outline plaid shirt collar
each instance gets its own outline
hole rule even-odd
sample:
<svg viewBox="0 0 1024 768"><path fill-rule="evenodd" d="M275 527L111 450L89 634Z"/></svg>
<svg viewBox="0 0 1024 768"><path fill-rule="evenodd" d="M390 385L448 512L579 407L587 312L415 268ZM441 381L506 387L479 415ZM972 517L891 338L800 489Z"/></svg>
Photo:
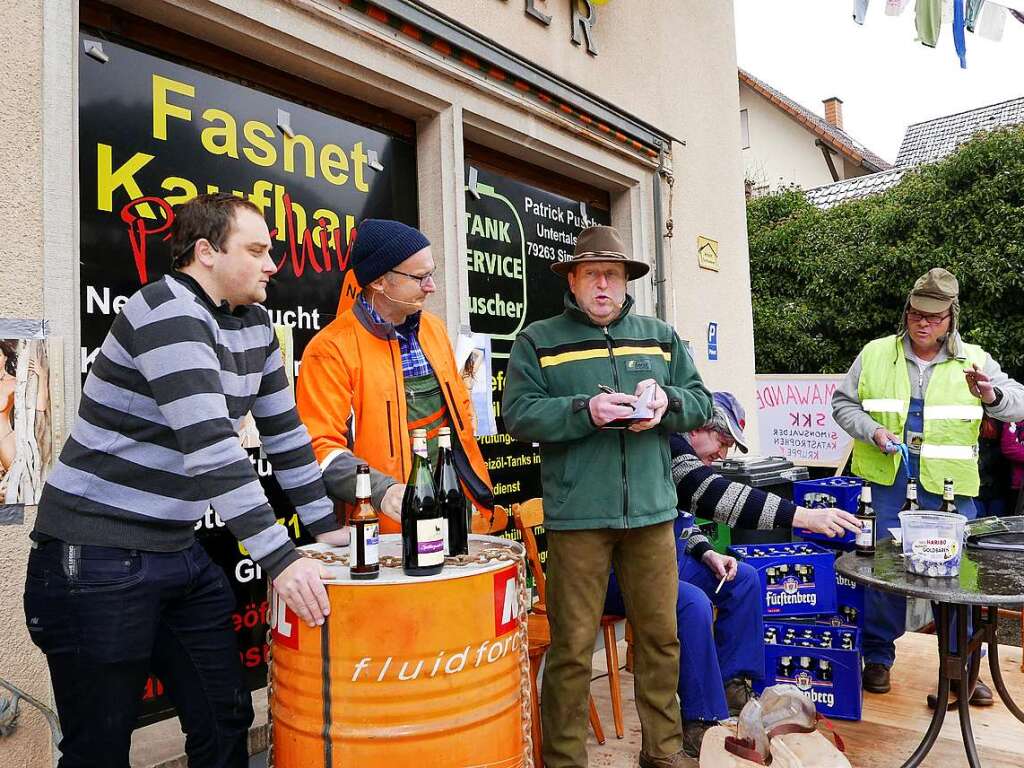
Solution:
<svg viewBox="0 0 1024 768"><path fill-rule="evenodd" d="M424 376L432 371L419 343L418 334L420 324L421 312L417 312L407 317L401 324L395 325L383 319L366 298L364 294L360 294L359 299L360 305L373 322L381 326L393 329L398 339L402 358L403 376L408 377Z"/></svg>

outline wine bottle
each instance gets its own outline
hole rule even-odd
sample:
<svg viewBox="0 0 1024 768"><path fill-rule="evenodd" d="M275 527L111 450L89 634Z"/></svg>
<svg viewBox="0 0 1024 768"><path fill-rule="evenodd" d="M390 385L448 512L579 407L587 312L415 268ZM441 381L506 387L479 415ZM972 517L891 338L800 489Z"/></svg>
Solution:
<svg viewBox="0 0 1024 768"><path fill-rule="evenodd" d="M920 507L918 500L918 494L917 481L915 477L911 476L907 480L906 496L904 504L900 511L918 511Z"/></svg>
<svg viewBox="0 0 1024 768"><path fill-rule="evenodd" d="M435 468L434 477L438 500L443 517L443 535L445 546L445 556L468 555L468 525L467 502L456 472L451 445L450 427L443 427L439 429L437 463Z"/></svg>
<svg viewBox="0 0 1024 768"><path fill-rule="evenodd" d="M403 556L403 572L410 576L427 576L440 573L443 567L444 549L441 512L437 500L427 448L426 430L416 428L413 432L413 462L403 498L401 512Z"/></svg>
<svg viewBox="0 0 1024 768"><path fill-rule="evenodd" d="M361 464L357 467L356 484L356 507L350 518L351 529L349 562L351 578L360 580L377 579L380 573L379 560L379 517L370 500L371 492L371 484L368 464Z"/></svg>
<svg viewBox="0 0 1024 768"><path fill-rule="evenodd" d="M947 513L956 513L958 512L955 500L954 481L952 478L944 478L943 500L939 510Z"/></svg>
<svg viewBox="0 0 1024 768"><path fill-rule="evenodd" d="M875 527L876 517L872 504L870 484L865 483L862 487L856 516L861 526L861 530L856 534L855 543L856 554L864 556L874 556L876 547L876 531Z"/></svg>

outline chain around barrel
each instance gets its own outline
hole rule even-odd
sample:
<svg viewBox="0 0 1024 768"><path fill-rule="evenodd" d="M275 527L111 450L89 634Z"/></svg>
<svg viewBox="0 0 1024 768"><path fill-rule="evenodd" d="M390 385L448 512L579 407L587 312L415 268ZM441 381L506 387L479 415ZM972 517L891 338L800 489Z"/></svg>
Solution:
<svg viewBox="0 0 1024 768"><path fill-rule="evenodd" d="M437 577L427 580L420 580L417 589L430 589L436 593L438 589L452 590L453 600L472 598L466 605L478 605L480 596L473 592L481 576L486 579L483 583L487 592L486 609L489 615L497 606L497 595L505 589L505 611L503 641L507 654L515 642L519 643L517 660L514 656L506 660L513 663L505 667L507 671L506 705L507 727L505 734L505 747L493 747L502 742L486 741L487 748L464 754L454 762L460 765L472 763L475 768L509 768L516 765L525 768L535 768L533 752L532 701L531 669L529 655L528 616L531 606L531 595L527 585L527 564L525 554L520 545L510 540L507 544L487 536L490 541L477 541L476 546L481 548L471 554L445 558L445 565L452 567L454 581L442 586L443 577ZM279 766L290 767L300 765L314 752L325 748L323 738L304 739L304 733L326 733L327 723L332 723L331 728L339 739L346 728L352 728L351 724L335 719L327 708L323 707L322 717L326 719L321 723L316 722L321 714L319 707L309 707L307 702L302 701L302 695L287 685L287 689L274 685L275 678L287 677L301 667L302 649L314 645L318 646L315 650L320 654L324 653L316 641L319 633L295 622L294 617L284 624L286 641L282 639L276 650L285 654L279 658L273 646L268 655L268 694L270 701L268 716L268 726L271 730L271 742L268 754L268 768ZM366 671L371 667L373 652L361 650L357 654L359 661L352 676L346 672L340 680L332 680L331 685L344 685L355 680L353 675L370 676L379 682L387 676L392 654L398 659L404 657L390 649L381 655L371 673ZM298 549L301 555L321 562L328 566L347 566L349 558L342 550L315 546ZM398 570L397 574L390 574L379 582L384 589L398 588L400 596L404 591L401 558L385 555L380 558L381 565L385 568ZM343 665L346 663L345 650L333 642L329 657ZM364 602L377 600L367 591L358 587L352 596ZM480 646L475 667L479 666L484 647L488 647L487 654L491 656L492 651L500 648L501 644L487 645L486 640ZM328 589L345 589L348 582L343 575L340 579L328 580ZM418 727L414 718L407 721L403 719L401 727L411 733ZM340 748L353 749L355 742L336 742L333 749L336 757ZM480 573L471 572L456 576L455 572L468 566L482 567ZM400 669L396 663L390 674L405 675L407 671L404 661ZM492 584L487 573L505 573L504 580L496 578ZM390 726L382 721L369 727L385 730ZM332 611L332 620L348 622L341 613L335 616ZM496 632L501 611L489 620L495 623ZM470 754L479 754L479 760L464 761ZM492 662L502 658L499 650L488 662ZM464 705L474 710L476 705L464 699ZM509 626L510 614L515 611L514 623ZM274 716L275 710L279 716L284 713L288 716L283 720ZM491 607L491 592L495 595L495 607ZM344 604L351 610L356 603L350 605L347 599ZM518 687L512 682L517 674L519 679ZM434 664L435 673L440 667L440 661ZM277 633L280 627L272 633L274 638L279 640ZM452 665L455 670L461 672L462 666ZM366 603L364 609L371 612L370 603ZM289 698L286 703L282 698L286 692ZM275 740L275 730L277 736L285 740L279 741ZM442 642L437 648L449 647ZM325 686L325 695L329 695L329 688ZM309 723L302 720L308 714ZM357 661L354 657L347 662L353 663ZM433 604L429 596L425 602ZM516 569L509 574L510 566ZM515 582L514 588L510 582L513 578ZM504 753L499 752L502 748L507 749ZM398 727L397 722L389 727ZM454 598L457 593L462 598ZM286 749L281 752L282 744Z"/></svg>

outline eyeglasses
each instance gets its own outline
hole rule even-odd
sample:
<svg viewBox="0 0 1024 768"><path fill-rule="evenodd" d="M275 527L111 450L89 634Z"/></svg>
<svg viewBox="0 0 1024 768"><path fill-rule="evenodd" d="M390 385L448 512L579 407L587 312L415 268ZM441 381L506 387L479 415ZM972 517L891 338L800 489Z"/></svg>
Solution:
<svg viewBox="0 0 1024 768"><path fill-rule="evenodd" d="M942 323L943 321L951 316L949 313L937 315L927 315L918 313L914 311L907 311L907 317L908 323L917 323L923 321L927 322L930 326L936 326Z"/></svg>
<svg viewBox="0 0 1024 768"><path fill-rule="evenodd" d="M435 274L436 270L432 270L428 273L423 275L417 275L403 272L398 270L393 269L389 271L411 279L417 281L421 289L423 288L424 284L428 280L432 282Z"/></svg>

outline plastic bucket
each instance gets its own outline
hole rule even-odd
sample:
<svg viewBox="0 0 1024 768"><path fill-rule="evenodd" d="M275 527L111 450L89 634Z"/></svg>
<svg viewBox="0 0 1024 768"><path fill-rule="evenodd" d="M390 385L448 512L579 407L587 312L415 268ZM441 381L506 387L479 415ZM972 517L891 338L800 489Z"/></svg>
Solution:
<svg viewBox="0 0 1024 768"><path fill-rule="evenodd" d="M516 563L505 560L445 567L441 574L420 578L405 577L399 568L382 568L379 580L351 581L345 565L328 566L334 577L326 584L332 610L323 629L306 627L282 602L275 600L273 627L272 698L274 760L277 768L308 768L312 766L392 766L396 768L463 768L467 766L514 768L524 765L523 700L524 679L522 674ZM522 545L502 539L472 535L469 552L501 548L520 554ZM400 553L400 536L381 536L381 556ZM317 544L304 548L320 552L330 548Z"/></svg>
<svg viewBox="0 0 1024 768"><path fill-rule="evenodd" d="M919 511L915 512L900 512L904 564L906 572L935 577L953 577L959 575L967 518L960 514L952 513Z"/></svg>

